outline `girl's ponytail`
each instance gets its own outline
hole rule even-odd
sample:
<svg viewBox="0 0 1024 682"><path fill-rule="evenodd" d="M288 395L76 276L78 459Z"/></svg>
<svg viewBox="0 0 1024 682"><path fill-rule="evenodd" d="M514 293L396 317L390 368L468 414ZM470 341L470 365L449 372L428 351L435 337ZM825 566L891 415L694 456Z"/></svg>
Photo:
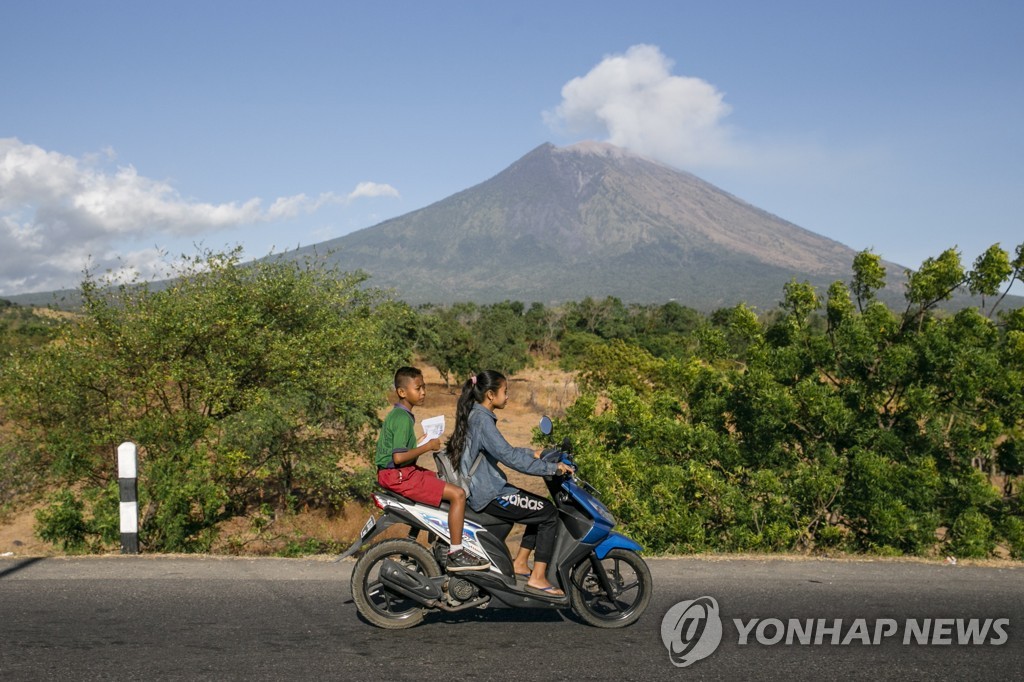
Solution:
<svg viewBox="0 0 1024 682"><path fill-rule="evenodd" d="M497 391L507 379L499 372L488 369L478 374L470 377L463 385L457 403L454 428L451 436L447 442L446 449L453 466L458 470L463 452L467 443L468 435L468 420L474 404L482 402L488 391Z"/></svg>

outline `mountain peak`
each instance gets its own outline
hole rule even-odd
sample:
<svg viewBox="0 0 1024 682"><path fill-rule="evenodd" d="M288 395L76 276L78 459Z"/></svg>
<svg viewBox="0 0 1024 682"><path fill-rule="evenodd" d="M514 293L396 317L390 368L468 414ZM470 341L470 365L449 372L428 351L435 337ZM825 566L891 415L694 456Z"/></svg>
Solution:
<svg viewBox="0 0 1024 682"><path fill-rule="evenodd" d="M604 142L590 140L587 140L563 147L553 147L554 153L569 153L589 155L615 159L628 158L641 158L641 157L623 148Z"/></svg>

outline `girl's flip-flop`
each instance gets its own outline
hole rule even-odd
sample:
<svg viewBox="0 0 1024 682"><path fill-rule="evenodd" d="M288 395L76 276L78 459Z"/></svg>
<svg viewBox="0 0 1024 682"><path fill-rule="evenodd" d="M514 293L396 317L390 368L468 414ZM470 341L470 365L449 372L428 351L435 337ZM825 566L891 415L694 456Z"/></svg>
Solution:
<svg viewBox="0 0 1024 682"><path fill-rule="evenodd" d="M542 588L540 588L528 585L526 587L526 591L535 593L550 598L561 598L565 597L565 593L559 594L553 593L560 588L553 586Z"/></svg>

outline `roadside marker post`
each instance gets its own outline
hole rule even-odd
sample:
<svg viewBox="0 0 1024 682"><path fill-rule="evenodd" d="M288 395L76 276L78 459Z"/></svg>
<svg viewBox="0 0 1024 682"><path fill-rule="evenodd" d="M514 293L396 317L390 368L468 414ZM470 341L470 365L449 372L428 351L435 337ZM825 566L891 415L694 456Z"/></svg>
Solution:
<svg viewBox="0 0 1024 682"><path fill-rule="evenodd" d="M118 474L120 509L120 537L122 554L139 554L138 533L137 471L137 449L135 443L125 442L118 447Z"/></svg>

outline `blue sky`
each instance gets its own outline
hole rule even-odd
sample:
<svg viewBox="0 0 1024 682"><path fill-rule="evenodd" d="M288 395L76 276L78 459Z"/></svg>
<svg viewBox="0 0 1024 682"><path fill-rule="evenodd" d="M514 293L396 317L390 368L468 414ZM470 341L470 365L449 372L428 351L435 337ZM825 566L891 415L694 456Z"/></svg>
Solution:
<svg viewBox="0 0 1024 682"><path fill-rule="evenodd" d="M41 2L0 2L0 295L78 285L83 267L156 275L179 254L242 245L249 258L330 239L432 203L491 177L543 142L566 145L585 139L606 140L692 173L765 210L856 249L872 248L886 259L913 267L955 245L968 265L994 242L1011 251L1024 240L1024 2L669 2L279 2Z"/></svg>

